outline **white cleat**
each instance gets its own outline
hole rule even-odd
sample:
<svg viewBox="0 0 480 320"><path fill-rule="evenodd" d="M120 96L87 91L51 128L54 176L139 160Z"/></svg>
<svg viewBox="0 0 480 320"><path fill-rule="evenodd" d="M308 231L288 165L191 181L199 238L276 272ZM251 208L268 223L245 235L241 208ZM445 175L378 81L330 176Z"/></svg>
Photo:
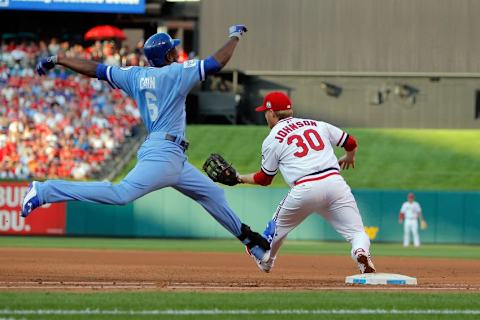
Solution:
<svg viewBox="0 0 480 320"><path fill-rule="evenodd" d="M255 248L250 249L246 247L247 254L251 256L259 269L263 272L268 273L273 268L274 262L274 258L271 259L270 250L266 251L259 259L260 254L253 250L257 249L258 251L258 247L253 247ZM264 230L262 235L268 242L271 246L275 233L276 227L276 223L274 220L270 220L267 224L266 229Z"/></svg>
<svg viewBox="0 0 480 320"><path fill-rule="evenodd" d="M269 273L273 267L274 265L274 260L269 259L269 261L265 262L255 261L257 265L257 266L262 272Z"/></svg>
<svg viewBox="0 0 480 320"><path fill-rule="evenodd" d="M354 254L359 269L362 274L367 273L374 273L377 271L376 270L370 256L370 254L367 254L364 249L357 249Z"/></svg>
<svg viewBox="0 0 480 320"><path fill-rule="evenodd" d="M267 251L263 258L260 260L255 257L250 251L247 247L246 251L248 255L252 257L257 266L262 272L269 273L270 271L273 267L274 263L274 259L270 259L270 251Z"/></svg>
<svg viewBox="0 0 480 320"><path fill-rule="evenodd" d="M23 200L22 205L22 209L21 216L25 218L34 210L40 206L40 203L37 192L36 185L39 182L33 181L34 182L30 183L29 188Z"/></svg>

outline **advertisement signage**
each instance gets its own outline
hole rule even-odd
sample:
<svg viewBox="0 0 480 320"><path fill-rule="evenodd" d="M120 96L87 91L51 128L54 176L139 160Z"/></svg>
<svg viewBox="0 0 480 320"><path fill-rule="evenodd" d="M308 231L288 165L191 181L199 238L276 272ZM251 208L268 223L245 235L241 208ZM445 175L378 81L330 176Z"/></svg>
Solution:
<svg viewBox="0 0 480 320"><path fill-rule="evenodd" d="M28 189L28 183L22 182L0 182L0 234L23 235L64 235L66 223L66 207L65 203L48 204L37 209L32 215L25 219L20 216L22 200Z"/></svg>
<svg viewBox="0 0 480 320"><path fill-rule="evenodd" d="M0 10L20 10L43 11L62 11L85 12L112 13L124 13L141 14L145 13L145 0L0 0Z"/></svg>

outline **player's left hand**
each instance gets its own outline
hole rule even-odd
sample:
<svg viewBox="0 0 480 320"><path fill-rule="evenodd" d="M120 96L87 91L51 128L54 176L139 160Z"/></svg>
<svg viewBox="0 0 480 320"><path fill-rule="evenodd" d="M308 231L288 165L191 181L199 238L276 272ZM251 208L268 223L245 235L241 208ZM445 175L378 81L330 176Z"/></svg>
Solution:
<svg viewBox="0 0 480 320"><path fill-rule="evenodd" d="M426 221L424 220L422 220L420 221L421 225L421 230L426 230L428 227L428 225Z"/></svg>
<svg viewBox="0 0 480 320"><path fill-rule="evenodd" d="M229 28L229 37L237 37L239 40L243 35L243 34L247 32L248 31L245 25L241 24L237 25L234 25Z"/></svg>
<svg viewBox="0 0 480 320"><path fill-rule="evenodd" d="M36 69L37 73L42 76L42 75L46 75L47 71L53 69L55 66L57 62L57 56L49 56L51 57L41 59L39 63L37 64Z"/></svg>
<svg viewBox="0 0 480 320"><path fill-rule="evenodd" d="M203 169L207 174L214 182L218 182L226 185L233 186L241 182L238 174L235 168L230 164L220 155L214 153L209 156L203 165Z"/></svg>
<svg viewBox="0 0 480 320"><path fill-rule="evenodd" d="M355 168L355 161L354 157L350 157L346 154L339 158L338 162L342 170L348 170L350 166L353 168Z"/></svg>

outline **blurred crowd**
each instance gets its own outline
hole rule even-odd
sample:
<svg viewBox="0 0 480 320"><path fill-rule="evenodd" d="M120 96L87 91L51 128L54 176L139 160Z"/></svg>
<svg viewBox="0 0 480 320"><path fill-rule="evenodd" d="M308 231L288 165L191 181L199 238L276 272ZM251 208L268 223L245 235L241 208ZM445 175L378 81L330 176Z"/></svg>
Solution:
<svg viewBox="0 0 480 320"><path fill-rule="evenodd" d="M139 41L134 48L130 48L120 42L112 40L104 41L95 41L91 46L82 46L80 43L72 44L68 41L60 41L53 37L48 43L44 41L35 42L33 41L23 41L19 43L16 41L3 41L0 49L1 61L11 67L18 65L22 67L33 67L38 59L48 57L52 55L60 55L95 60L109 65L120 66L149 66L143 54L143 41ZM183 62L193 57L196 54L193 52L189 55L181 47L177 48L179 53L178 62Z"/></svg>
<svg viewBox="0 0 480 320"><path fill-rule="evenodd" d="M2 43L0 50L0 179L25 179L66 178L83 179L88 178L98 172L102 164L132 133L133 128L140 123L140 115L133 101L119 90L112 90L103 82L85 77L61 68L55 68L45 77L36 76L34 68L40 58L56 54L93 59L113 65L144 65L145 61L140 50L141 46L131 50L117 46L111 42L96 42L92 46L70 45L66 42L59 43L55 38L47 42L17 42Z"/></svg>

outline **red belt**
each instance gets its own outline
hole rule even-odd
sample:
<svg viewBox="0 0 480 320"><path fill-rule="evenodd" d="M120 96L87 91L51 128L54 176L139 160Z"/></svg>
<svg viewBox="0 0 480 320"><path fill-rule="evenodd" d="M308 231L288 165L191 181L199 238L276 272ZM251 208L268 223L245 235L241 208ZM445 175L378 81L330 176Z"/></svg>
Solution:
<svg viewBox="0 0 480 320"><path fill-rule="evenodd" d="M308 176L300 179L295 182L294 185L298 185L307 182L316 181L321 180L333 175L337 175L341 174L337 171L333 171L322 175L321 176L311 177L308 178Z"/></svg>

